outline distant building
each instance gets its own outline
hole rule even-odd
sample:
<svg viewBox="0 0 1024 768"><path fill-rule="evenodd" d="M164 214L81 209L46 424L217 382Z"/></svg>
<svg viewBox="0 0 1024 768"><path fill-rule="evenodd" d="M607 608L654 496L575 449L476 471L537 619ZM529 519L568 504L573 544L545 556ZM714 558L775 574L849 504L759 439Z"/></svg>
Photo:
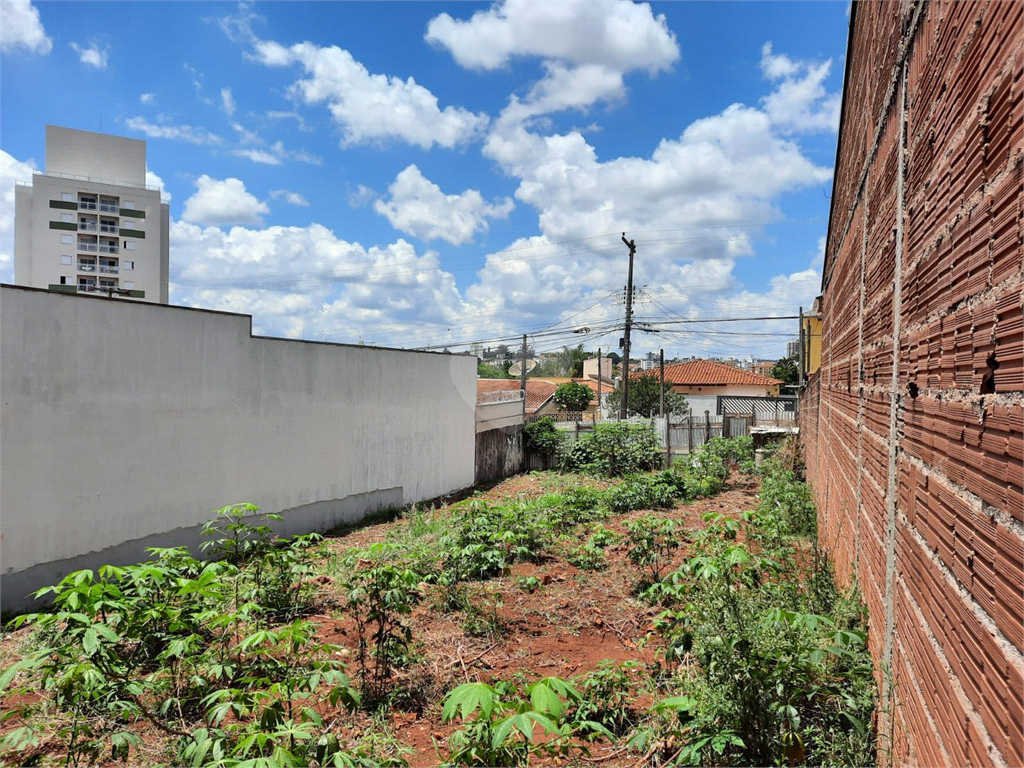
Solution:
<svg viewBox="0 0 1024 768"><path fill-rule="evenodd" d="M74 292L105 292L158 303L168 303L169 263L169 207L161 201L159 188L146 185L146 146L144 141L47 125L46 130L46 171L34 175L31 183L19 183L15 188L15 282L20 285Z"/></svg>
<svg viewBox="0 0 1024 768"><path fill-rule="evenodd" d="M726 395L772 397L777 396L779 392L780 380L710 360L698 360L689 362L665 366L665 381L672 384L673 392L685 395Z"/></svg>
<svg viewBox="0 0 1024 768"><path fill-rule="evenodd" d="M804 376L817 372L821 364L821 331L822 325L820 305L821 295L814 300L810 313L805 313L803 317L804 358Z"/></svg>
<svg viewBox="0 0 1024 768"><path fill-rule="evenodd" d="M786 357L795 360L798 358L799 352L799 337L787 342L786 349Z"/></svg>

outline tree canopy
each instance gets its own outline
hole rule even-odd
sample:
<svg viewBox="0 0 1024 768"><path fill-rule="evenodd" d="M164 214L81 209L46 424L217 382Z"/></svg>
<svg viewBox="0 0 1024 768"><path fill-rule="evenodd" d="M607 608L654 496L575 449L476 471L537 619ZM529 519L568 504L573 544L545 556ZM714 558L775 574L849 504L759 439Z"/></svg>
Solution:
<svg viewBox="0 0 1024 768"><path fill-rule="evenodd" d="M771 370L769 376L780 380L786 384L797 384L799 381L799 373L796 361L792 358L781 358L776 363Z"/></svg>
<svg viewBox="0 0 1024 768"><path fill-rule="evenodd" d="M661 389L658 375L645 375L630 379L628 407L628 414L649 417L659 414ZM684 396L673 392L671 384L667 381L664 388L665 396L665 409L668 413L678 415L685 415L689 413L689 407ZM620 406L622 396L621 382L609 396L609 403L613 410L617 410Z"/></svg>
<svg viewBox="0 0 1024 768"><path fill-rule="evenodd" d="M595 396L593 390L585 385L577 382L569 382L559 386L553 396L553 400L570 412L581 412L585 410Z"/></svg>

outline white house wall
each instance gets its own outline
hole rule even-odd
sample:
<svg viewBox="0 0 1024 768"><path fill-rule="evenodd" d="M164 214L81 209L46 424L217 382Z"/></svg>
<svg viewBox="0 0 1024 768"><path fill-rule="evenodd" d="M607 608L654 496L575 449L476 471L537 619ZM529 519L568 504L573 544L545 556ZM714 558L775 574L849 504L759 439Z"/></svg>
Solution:
<svg viewBox="0 0 1024 768"><path fill-rule="evenodd" d="M5 285L0 290L0 392L2 399L0 442L0 528L3 544L1 573L3 608L19 608L22 596L79 568L145 559L144 546L197 543L197 527L222 505L247 501L284 516L283 533L328 528L382 506L423 501L473 484L477 361L473 357L252 337L250 317L139 302L55 293Z"/></svg>

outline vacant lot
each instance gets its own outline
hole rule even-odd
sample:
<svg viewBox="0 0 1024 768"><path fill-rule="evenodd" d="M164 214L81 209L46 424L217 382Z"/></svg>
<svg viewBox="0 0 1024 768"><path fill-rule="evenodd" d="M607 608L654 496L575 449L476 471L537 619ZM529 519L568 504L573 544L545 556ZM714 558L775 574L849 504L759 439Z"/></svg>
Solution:
<svg viewBox="0 0 1024 768"><path fill-rule="evenodd" d="M873 684L857 601L835 593L824 561L806 534L808 504L802 484L781 467L763 481L726 448L723 457L667 473L630 475L625 481L549 472L518 476L451 505L390 512L377 522L284 547L241 519L252 510L225 508L210 531L220 560L204 565L177 551L163 551L147 566L69 578L58 591L57 610L5 635L0 650L5 675L3 760L8 764L377 765L600 764L605 765L758 764L776 760L862 764L873 759ZM765 507L789 511L788 517L765 515Z"/></svg>

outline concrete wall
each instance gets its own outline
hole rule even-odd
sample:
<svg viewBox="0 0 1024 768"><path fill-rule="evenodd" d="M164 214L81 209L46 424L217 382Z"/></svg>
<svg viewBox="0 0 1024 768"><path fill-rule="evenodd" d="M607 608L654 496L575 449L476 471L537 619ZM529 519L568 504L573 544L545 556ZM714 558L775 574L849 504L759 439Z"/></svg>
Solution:
<svg viewBox="0 0 1024 768"><path fill-rule="evenodd" d="M778 386L770 386L740 385L732 384L719 386L697 386L673 385L673 392L687 396L709 397L726 396L746 396L765 397L778 395Z"/></svg>
<svg viewBox="0 0 1024 768"><path fill-rule="evenodd" d="M1024 491L1022 287L1022 162L1024 158L1024 28L1021 3L864 3L853 8L841 132L824 269L821 367L803 393L800 412L809 476L819 505L821 535L843 584L858 580L870 612L870 648L880 667L880 736L898 765L1018 765L1024 764Z"/></svg>
<svg viewBox="0 0 1024 768"><path fill-rule="evenodd" d="M55 126L46 125L46 168L48 172L81 175L130 184L145 184L146 160L146 143L141 140Z"/></svg>
<svg viewBox="0 0 1024 768"><path fill-rule="evenodd" d="M212 510L229 503L251 501L267 512L282 512L288 532L329 527L382 504L401 504L432 498L474 483L475 360L471 357L253 337L248 316L3 286L0 290L0 392L2 396L0 448L3 607L16 607L27 590L53 582L71 570L112 560L130 563L144 558L143 545L187 543Z"/></svg>
<svg viewBox="0 0 1024 768"><path fill-rule="evenodd" d="M477 403L475 414L476 432L480 433L489 430L523 424L523 402L521 398L513 401L490 403Z"/></svg>

